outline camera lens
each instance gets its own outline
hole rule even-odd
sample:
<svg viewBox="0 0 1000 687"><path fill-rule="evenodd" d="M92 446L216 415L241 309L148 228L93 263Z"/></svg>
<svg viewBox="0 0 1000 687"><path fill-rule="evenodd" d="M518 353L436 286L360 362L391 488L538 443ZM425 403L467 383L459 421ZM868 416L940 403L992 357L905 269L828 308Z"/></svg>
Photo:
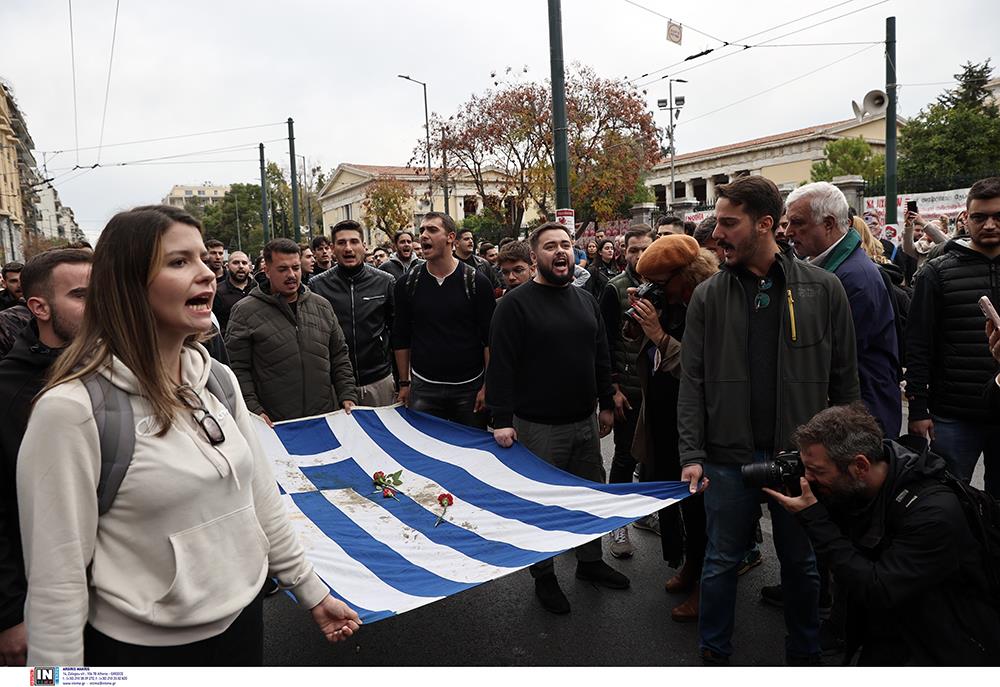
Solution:
<svg viewBox="0 0 1000 687"><path fill-rule="evenodd" d="M741 467L741 474L744 486L750 488L760 488L765 487L776 488L780 488L782 484L780 472L776 463L772 461L769 462L749 464Z"/></svg>

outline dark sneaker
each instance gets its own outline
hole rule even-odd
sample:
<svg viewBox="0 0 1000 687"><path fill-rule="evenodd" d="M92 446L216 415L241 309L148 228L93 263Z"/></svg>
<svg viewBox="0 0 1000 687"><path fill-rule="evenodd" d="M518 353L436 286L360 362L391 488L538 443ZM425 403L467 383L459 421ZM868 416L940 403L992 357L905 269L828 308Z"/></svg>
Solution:
<svg viewBox="0 0 1000 687"><path fill-rule="evenodd" d="M729 656L718 654L708 649L704 648L700 650L700 657L703 665L710 666L729 666Z"/></svg>
<svg viewBox="0 0 1000 687"><path fill-rule="evenodd" d="M576 578L582 580L588 581L600 586L612 589L626 589L630 587L630 581L626 576L618 572L605 563L603 560L589 562L578 562L576 572Z"/></svg>
<svg viewBox="0 0 1000 687"><path fill-rule="evenodd" d="M638 520L633 523L633 527L640 530L644 530L659 535L661 533L659 521L657 513L653 513Z"/></svg>
<svg viewBox="0 0 1000 687"><path fill-rule="evenodd" d="M778 585L765 586L761 588L760 593L762 601L770 605L783 608L784 603L782 587L779 583Z"/></svg>
<svg viewBox="0 0 1000 687"><path fill-rule="evenodd" d="M535 579L535 593L544 608L548 611L555 614L568 614L570 611L570 604L561 589L555 574L549 574Z"/></svg>
<svg viewBox="0 0 1000 687"><path fill-rule="evenodd" d="M737 569L737 576L741 576L753 568L761 564L763 559L762 554L758 548L755 548L750 550Z"/></svg>
<svg viewBox="0 0 1000 687"><path fill-rule="evenodd" d="M613 530L610 534L611 539L610 552L616 558L631 558L634 553L634 547L631 543L627 526Z"/></svg>

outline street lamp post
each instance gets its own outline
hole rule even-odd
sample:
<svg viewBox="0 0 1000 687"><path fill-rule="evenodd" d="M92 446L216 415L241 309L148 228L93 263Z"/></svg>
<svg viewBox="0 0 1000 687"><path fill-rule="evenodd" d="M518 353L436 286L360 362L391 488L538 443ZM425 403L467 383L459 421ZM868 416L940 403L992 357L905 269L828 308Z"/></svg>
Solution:
<svg viewBox="0 0 1000 687"><path fill-rule="evenodd" d="M310 182L306 165L306 159L304 155L296 154L296 156L302 160L301 175L302 173L302 184L300 184L301 202L305 202L307 220L307 224L309 228L309 237L312 237L313 228L312 224L310 190Z"/></svg>
<svg viewBox="0 0 1000 687"><path fill-rule="evenodd" d="M674 160L675 156L674 125L675 119L679 117L679 111L684 103L684 97L679 95L677 101L674 100L672 89L673 82L682 83L687 83L686 79L669 79L668 85L669 93L669 99L665 104L663 100L658 101L658 106L662 109L668 109L670 120L668 131L670 146L670 169L671 177L670 196L671 210L675 201L675 164Z"/></svg>
<svg viewBox="0 0 1000 687"><path fill-rule="evenodd" d="M397 77L419 84L423 87L423 91L425 112L426 159L427 169L430 210L434 211L433 198L433 187L430 152L429 127L429 114L427 96L427 87L426 83L412 78L410 76L401 74Z"/></svg>

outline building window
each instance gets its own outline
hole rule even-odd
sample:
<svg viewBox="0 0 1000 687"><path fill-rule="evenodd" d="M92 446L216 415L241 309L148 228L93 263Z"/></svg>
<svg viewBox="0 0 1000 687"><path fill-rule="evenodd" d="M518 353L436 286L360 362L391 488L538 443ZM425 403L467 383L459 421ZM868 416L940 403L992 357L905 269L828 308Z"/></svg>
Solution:
<svg viewBox="0 0 1000 687"><path fill-rule="evenodd" d="M199 196L204 196L206 195L204 190L199 190L198 193Z"/></svg>
<svg viewBox="0 0 1000 687"><path fill-rule="evenodd" d="M191 190L185 190L184 193L185 196L192 196L193 194Z"/></svg>
<svg viewBox="0 0 1000 687"><path fill-rule="evenodd" d="M350 203L346 205L342 206L343 218L344 220L348 220L352 219L351 207Z"/></svg>

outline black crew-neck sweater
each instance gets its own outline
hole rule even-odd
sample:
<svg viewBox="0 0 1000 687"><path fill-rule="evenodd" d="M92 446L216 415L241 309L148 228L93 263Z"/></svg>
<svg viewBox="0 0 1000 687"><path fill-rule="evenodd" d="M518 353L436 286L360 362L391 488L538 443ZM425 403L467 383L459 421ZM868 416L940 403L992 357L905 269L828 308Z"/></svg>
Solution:
<svg viewBox="0 0 1000 687"><path fill-rule="evenodd" d="M401 276L395 283L395 314L391 336L393 350L410 349L410 372L432 382L457 383L473 380L482 374L484 365L484 349L488 346L490 325L496 302L491 283L480 273L476 271L474 293L467 293L464 272L460 261L455 270L440 283L424 266L420 266L411 298L409 279Z"/></svg>
<svg viewBox="0 0 1000 687"><path fill-rule="evenodd" d="M605 328L596 299L586 291L571 287L551 287L531 281L506 294L498 303L491 329L491 351L487 379L487 402L493 413L495 428L512 427L513 415L529 421L552 425L578 422L594 412L597 399L602 410L613 407L610 358Z"/></svg>

